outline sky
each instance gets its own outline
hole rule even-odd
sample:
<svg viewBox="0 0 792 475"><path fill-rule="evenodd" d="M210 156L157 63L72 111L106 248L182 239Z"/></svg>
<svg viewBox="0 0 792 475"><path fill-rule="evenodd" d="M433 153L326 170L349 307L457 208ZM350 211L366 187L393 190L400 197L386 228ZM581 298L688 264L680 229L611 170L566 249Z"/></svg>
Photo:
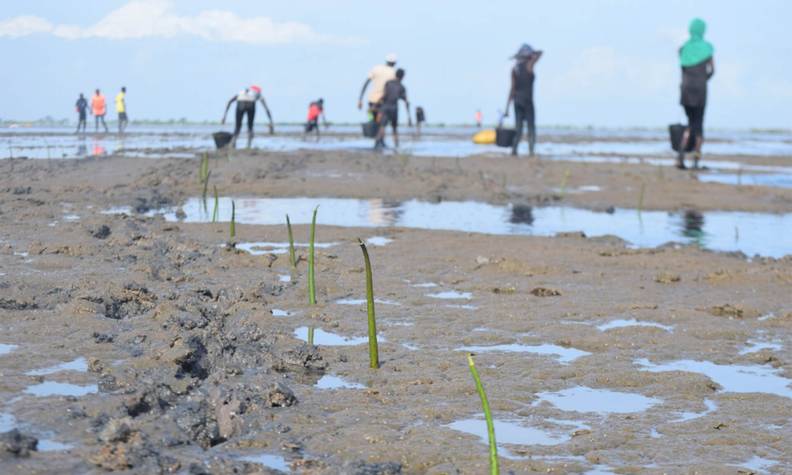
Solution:
<svg viewBox="0 0 792 475"><path fill-rule="evenodd" d="M524 41L545 52L536 69L535 99L538 125L625 127L660 127L685 119L679 100L678 47L685 41L688 22L696 15L708 21L707 39L714 44L716 73L710 84L706 124L713 128L792 128L792 37L786 27L792 15L792 2L785 0L746 2L742 0L544 0L503 0L495 2L456 0L401 0L397 2L293 0L81 0L77 2L58 0L0 1L0 56L5 64L0 79L0 119L32 120L46 116L74 119L73 105L79 92L89 93L97 87L112 97L123 84L128 88L127 102L130 119L159 119L220 120L227 100L247 85L260 84L276 122L303 121L310 101L323 96L329 121L352 122L364 120L355 102L369 69L393 51L406 71L405 83L412 106L423 105L430 123L471 123L476 110L481 108L486 122L493 122L506 100L512 56Z"/></svg>

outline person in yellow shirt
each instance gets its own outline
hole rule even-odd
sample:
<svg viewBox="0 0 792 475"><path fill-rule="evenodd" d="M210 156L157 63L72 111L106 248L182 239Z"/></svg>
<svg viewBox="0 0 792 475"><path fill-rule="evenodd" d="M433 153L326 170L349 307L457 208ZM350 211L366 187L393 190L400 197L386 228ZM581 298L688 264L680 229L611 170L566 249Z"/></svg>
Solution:
<svg viewBox="0 0 792 475"><path fill-rule="evenodd" d="M120 91L115 98L115 105L118 115L118 130L119 134L123 134L125 131L128 124L128 119L126 111L126 104L125 100L126 92L126 88L122 87Z"/></svg>

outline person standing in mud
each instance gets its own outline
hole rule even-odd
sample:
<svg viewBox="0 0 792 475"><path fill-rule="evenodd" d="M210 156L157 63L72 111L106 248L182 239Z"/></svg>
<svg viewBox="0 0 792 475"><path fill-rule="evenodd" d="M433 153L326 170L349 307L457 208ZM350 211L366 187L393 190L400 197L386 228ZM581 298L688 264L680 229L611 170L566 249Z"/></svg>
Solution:
<svg viewBox="0 0 792 475"><path fill-rule="evenodd" d="M396 71L395 67L397 60L396 54L388 54L386 57L386 63L374 66L370 71L361 89L357 106L361 110L363 103L363 96L370 83L372 85L368 98L369 113L373 119L376 119L379 106L385 91L385 83L396 78Z"/></svg>
<svg viewBox="0 0 792 475"><path fill-rule="evenodd" d="M325 128L328 127L323 107L324 103L322 97L316 101L310 103L305 127L304 136L314 130L316 134L316 139L318 142L320 138L319 121L320 117Z"/></svg>
<svg viewBox="0 0 792 475"><path fill-rule="evenodd" d="M394 143L394 147L398 148L399 144L398 131L398 104L399 100L403 100L406 105L408 121L408 125L412 128L412 122L410 108L406 93L406 88L401 84L406 72L402 69L396 70L396 78L385 83L384 93L379 108L377 119L379 126L375 144L375 149L381 149L385 147L384 136L388 123L392 127Z"/></svg>
<svg viewBox="0 0 792 475"><path fill-rule="evenodd" d="M476 126L479 130L482 127L483 117L481 110L477 110L475 113L475 118Z"/></svg>
<svg viewBox="0 0 792 475"><path fill-rule="evenodd" d="M75 133L80 133L81 129L84 134L86 132L87 122L87 111L88 105L87 101L82 93L80 93L75 105L76 112L78 113L78 125Z"/></svg>
<svg viewBox="0 0 792 475"><path fill-rule="evenodd" d="M536 139L535 118L535 111L533 99L533 92L535 79L534 68L536 63L544 52L535 50L529 44L523 44L513 58L516 62L511 73L511 84L506 106L504 117L508 117L508 113L511 102L514 101L515 121L516 133L512 148L512 155L516 156L522 133L523 122L527 122L529 153L531 157L535 155L534 151Z"/></svg>
<svg viewBox="0 0 792 475"><path fill-rule="evenodd" d="M101 120L105 133L110 132L105 121L105 117L107 109L105 96L101 93L100 89L96 89L91 101L91 111L95 118L95 132L99 132L99 124Z"/></svg>
<svg viewBox="0 0 792 475"><path fill-rule="evenodd" d="M703 132L704 113L707 99L707 83L714 74L713 46L703 38L706 30L706 24L702 19L696 18L691 21L689 27L690 39L679 49L680 64L682 71L682 78L680 103L684 108L688 121L688 126L683 133L677 158L677 168L685 170L685 151L688 147L690 140L694 140L693 153L694 160L693 167L698 169L704 139Z"/></svg>
<svg viewBox="0 0 792 475"><path fill-rule="evenodd" d="M418 106L415 110L416 116L416 128L417 136L420 137L422 124L426 121L425 112L422 106Z"/></svg>
<svg viewBox="0 0 792 475"><path fill-rule="evenodd" d="M125 100L126 92L126 88L122 87L120 91L115 98L115 105L118 116L118 133L122 135L125 131L128 124L128 119L126 109L126 104Z"/></svg>
<svg viewBox="0 0 792 475"><path fill-rule="evenodd" d="M237 103L235 119L235 128L233 136L232 147L236 147L236 141L241 131L243 117L247 116L248 139L247 148L251 147L254 134L253 127L255 118L256 106L256 102L260 101L266 113L269 120L269 131L270 135L274 135L274 127L272 117L269 109L259 86L253 85L240 92L228 101L221 123L225 124L228 111L233 103Z"/></svg>

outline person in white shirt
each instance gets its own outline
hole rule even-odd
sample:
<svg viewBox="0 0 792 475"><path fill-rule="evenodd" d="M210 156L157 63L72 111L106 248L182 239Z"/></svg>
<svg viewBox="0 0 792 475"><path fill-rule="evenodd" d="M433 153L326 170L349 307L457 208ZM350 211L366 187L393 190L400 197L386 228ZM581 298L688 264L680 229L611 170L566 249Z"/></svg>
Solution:
<svg viewBox="0 0 792 475"><path fill-rule="evenodd" d="M362 109L363 101L363 97L370 83L372 86L368 94L369 112L373 117L376 117L379 105L383 97L386 83L391 80L396 79L396 71L395 67L397 59L395 54L387 54L385 64L376 65L370 71L366 80L363 85L359 96L358 105L358 109Z"/></svg>
<svg viewBox="0 0 792 475"><path fill-rule="evenodd" d="M271 114L266 102L262 94L262 90L259 86L253 85L234 96L229 100L221 123L225 124L227 113L233 103L237 103L235 119L235 128L233 138L232 146L236 147L236 140L241 131L243 117L247 116L248 136L248 140L247 147L250 148L254 136L253 127L255 116L256 106L256 102L260 101L269 119L269 131L271 135L275 133Z"/></svg>

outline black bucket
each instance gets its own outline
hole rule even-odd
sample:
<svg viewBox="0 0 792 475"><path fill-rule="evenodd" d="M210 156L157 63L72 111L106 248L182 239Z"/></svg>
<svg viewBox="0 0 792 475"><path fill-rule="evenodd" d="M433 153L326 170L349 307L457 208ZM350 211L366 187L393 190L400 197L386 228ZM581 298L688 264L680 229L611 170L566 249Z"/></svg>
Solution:
<svg viewBox="0 0 792 475"><path fill-rule="evenodd" d="M220 131L222 132L217 132L213 134L213 138L217 149L221 149L226 146L231 142L233 138L233 134L226 132Z"/></svg>
<svg viewBox="0 0 792 475"><path fill-rule="evenodd" d="M500 147L512 147L514 143L516 137L516 133L515 129L498 127L496 130L496 145Z"/></svg>
<svg viewBox="0 0 792 475"><path fill-rule="evenodd" d="M686 126L679 124L673 124L669 126L669 134L671 146L674 151L679 152L681 147L681 143L682 139ZM695 137L691 135L686 146L685 151L689 152L693 150L695 146Z"/></svg>
<svg viewBox="0 0 792 475"><path fill-rule="evenodd" d="M362 123L362 130L364 137L371 138L375 138L379 130L379 124L375 121L370 121L368 122Z"/></svg>

